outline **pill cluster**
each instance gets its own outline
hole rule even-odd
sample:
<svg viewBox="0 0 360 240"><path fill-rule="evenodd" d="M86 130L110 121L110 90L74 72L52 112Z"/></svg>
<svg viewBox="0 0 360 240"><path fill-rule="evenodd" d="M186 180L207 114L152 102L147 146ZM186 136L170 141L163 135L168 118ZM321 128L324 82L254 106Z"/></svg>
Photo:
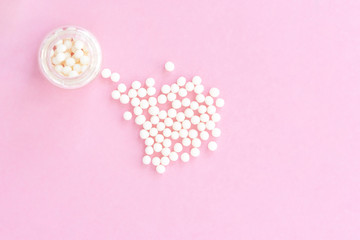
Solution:
<svg viewBox="0 0 360 240"><path fill-rule="evenodd" d="M123 104L129 104L133 107L132 112L127 111L123 114L124 120L131 120L134 114L135 123L141 127L140 136L145 141L145 155L142 160L145 165L151 164L156 166L156 171L161 174L165 172L166 168L171 162L180 159L184 162L189 162L190 156L197 157L200 155L200 148L203 141L209 141L207 146L209 150L214 151L217 149L217 143L213 140L221 136L221 131L216 125L221 119L218 109L224 107L224 100L219 98L220 92L218 88L211 88L207 95L200 76L194 76L190 81L182 76L177 79L176 83L169 85L166 84L161 87L160 93L156 95L155 80L151 78L146 79L144 86L140 81L134 81L128 89L124 83L120 83L116 90L112 91L111 95L113 99L118 100ZM103 78L119 79L118 73L111 73L111 69L103 69L102 74ZM169 69L166 63L164 69L172 71L173 67Z"/></svg>
<svg viewBox="0 0 360 240"><path fill-rule="evenodd" d="M90 61L90 55L86 45L83 41L79 40L75 40L72 38L65 38L67 39L62 39L57 42L51 51L50 55L52 64L56 71L63 76L68 77L77 77L87 69L88 69Z"/></svg>

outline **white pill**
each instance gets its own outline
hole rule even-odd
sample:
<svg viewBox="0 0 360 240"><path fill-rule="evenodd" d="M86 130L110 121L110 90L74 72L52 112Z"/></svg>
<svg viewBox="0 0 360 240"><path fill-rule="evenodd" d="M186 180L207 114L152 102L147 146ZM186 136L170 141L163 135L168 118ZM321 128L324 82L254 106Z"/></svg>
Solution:
<svg viewBox="0 0 360 240"><path fill-rule="evenodd" d="M165 110L161 110L158 115L158 117L162 120L164 120L167 116L167 112ZM149 101L150 103L150 98Z"/></svg>
<svg viewBox="0 0 360 240"><path fill-rule="evenodd" d="M173 131L172 130L171 137L173 140L177 140L179 137L179 133L177 131Z"/></svg>
<svg viewBox="0 0 360 240"><path fill-rule="evenodd" d="M191 139L189 138L184 138L182 141L182 145L186 147L190 146L191 144Z"/></svg>
<svg viewBox="0 0 360 240"><path fill-rule="evenodd" d="M145 145L150 146L154 144L154 139L150 137L145 140Z"/></svg>
<svg viewBox="0 0 360 240"><path fill-rule="evenodd" d="M127 89L125 84L123 83L122 83L118 85L118 89L120 93L124 93L126 90Z"/></svg>
<svg viewBox="0 0 360 240"><path fill-rule="evenodd" d="M145 121L144 125L143 123L143 128L146 130L150 130L152 127L152 125L150 121Z"/></svg>
<svg viewBox="0 0 360 240"><path fill-rule="evenodd" d="M201 145L201 140L198 138L194 138L192 141L192 146L196 148L199 148Z"/></svg>
<svg viewBox="0 0 360 240"><path fill-rule="evenodd" d="M209 133L205 131L202 131L200 134L200 138L205 141L209 139Z"/></svg>
<svg viewBox="0 0 360 240"><path fill-rule="evenodd" d="M194 76L192 80L193 84L196 85L197 85L201 84L202 80L200 76Z"/></svg>
<svg viewBox="0 0 360 240"><path fill-rule="evenodd" d="M200 150L197 148L192 148L190 151L191 156L196 157L198 157L200 154Z"/></svg>
<svg viewBox="0 0 360 240"><path fill-rule="evenodd" d="M126 111L125 113L124 111L123 118L126 120L130 120L132 117L132 113L128 111Z"/></svg>
<svg viewBox="0 0 360 240"><path fill-rule="evenodd" d="M124 94L123 93L120 97L120 102L124 104L128 104L130 100L128 95Z"/></svg>
<svg viewBox="0 0 360 240"><path fill-rule="evenodd" d="M180 158L182 158L180 159L184 162L189 162L190 158L190 155L187 153L182 153Z"/></svg>
<svg viewBox="0 0 360 240"><path fill-rule="evenodd" d="M160 132L164 130L166 126L165 125L163 122L159 122L157 125L157 130Z"/></svg>
<svg viewBox="0 0 360 240"><path fill-rule="evenodd" d="M220 114L216 113L215 112L212 116L212 119L215 123L220 121L221 119L221 118Z"/></svg>
<svg viewBox="0 0 360 240"><path fill-rule="evenodd" d="M69 75L72 70L71 68L72 67L67 66L63 67L63 74L68 75Z"/></svg>
<svg viewBox="0 0 360 240"><path fill-rule="evenodd" d="M111 95L113 99L117 100L120 99L120 92L117 90L113 90L115 91L112 91Z"/></svg>
<svg viewBox="0 0 360 240"><path fill-rule="evenodd" d="M75 41L75 44L74 45L76 49L82 49L84 46L85 45L84 42L83 42L79 40Z"/></svg>
<svg viewBox="0 0 360 240"><path fill-rule="evenodd" d="M205 99L205 103L208 105L212 105L214 103L214 99L210 96L206 96Z"/></svg>
<svg viewBox="0 0 360 240"><path fill-rule="evenodd" d="M79 64L74 64L73 66L73 70L79 73L82 71L82 66Z"/></svg>
<svg viewBox="0 0 360 240"><path fill-rule="evenodd" d="M170 108L167 113L168 117L173 118L175 118L177 114L177 111L175 109L171 108Z"/></svg>
<svg viewBox="0 0 360 240"><path fill-rule="evenodd" d="M138 115L135 119L135 123L138 125L143 125L145 123L146 119L147 118L143 115Z"/></svg>
<svg viewBox="0 0 360 240"><path fill-rule="evenodd" d="M136 116L143 114L143 109L138 106L134 107L134 111L133 109L135 115L138 115Z"/></svg>
<svg viewBox="0 0 360 240"><path fill-rule="evenodd" d="M153 87L155 84L155 79L153 78L147 78L146 81L146 86L149 87Z"/></svg>
<svg viewBox="0 0 360 240"><path fill-rule="evenodd" d="M182 97L186 97L188 93L186 89L184 88L180 88L178 94L178 95Z"/></svg>
<svg viewBox="0 0 360 240"><path fill-rule="evenodd" d="M65 52L66 59L71 57L71 54L69 52Z"/></svg>
<svg viewBox="0 0 360 240"><path fill-rule="evenodd" d="M83 64L89 64L90 62L90 57L88 56L82 56L80 59L80 63Z"/></svg>
<svg viewBox="0 0 360 240"><path fill-rule="evenodd" d="M147 100L146 99L142 99L140 103L140 107L143 109L147 109L149 106L149 104Z"/></svg>
<svg viewBox="0 0 360 240"><path fill-rule="evenodd" d="M213 88L215 87L211 88L209 92L212 97L218 97L220 93L220 90L217 88Z"/></svg>
<svg viewBox="0 0 360 240"><path fill-rule="evenodd" d="M208 105L207 112L208 114L213 115L216 111L216 107L214 105L210 105L209 107Z"/></svg>
<svg viewBox="0 0 360 240"><path fill-rule="evenodd" d="M140 131L140 138L143 139L147 139L149 136L149 132L147 130L143 129L141 130Z"/></svg>
<svg viewBox="0 0 360 240"><path fill-rule="evenodd" d="M164 138L165 137L170 137L172 132L171 129L167 128L166 127L163 131Z"/></svg>
<svg viewBox="0 0 360 240"><path fill-rule="evenodd" d="M209 150L214 151L217 149L217 143L213 141L211 141L210 143L209 141L208 148Z"/></svg>
<svg viewBox="0 0 360 240"><path fill-rule="evenodd" d="M198 109L198 112L201 114L203 114L207 112L207 107L204 105L200 105Z"/></svg>
<svg viewBox="0 0 360 240"><path fill-rule="evenodd" d="M73 56L75 57L73 58L80 59L83 55L84 57L84 52L83 51L79 49L80 50L76 50Z"/></svg>
<svg viewBox="0 0 360 240"><path fill-rule="evenodd" d="M170 118L166 118L165 117L164 122L167 127L171 127L173 124L173 120Z"/></svg>
<svg viewBox="0 0 360 240"><path fill-rule="evenodd" d="M153 127L154 128L152 128L149 130L150 136L154 137L158 134L158 130L157 129Z"/></svg>
<svg viewBox="0 0 360 240"><path fill-rule="evenodd" d="M198 109L199 107L199 103L195 101L192 101L190 105L190 108L194 111Z"/></svg>
<svg viewBox="0 0 360 240"><path fill-rule="evenodd" d="M201 132L206 130L206 126L205 123L201 122L197 125L198 132L199 130Z"/></svg>
<svg viewBox="0 0 360 240"><path fill-rule="evenodd" d="M185 114L183 112L179 112L178 114L177 112L176 120L179 122L183 122L185 119Z"/></svg>
<svg viewBox="0 0 360 240"><path fill-rule="evenodd" d="M179 132L180 139L181 138L186 138L188 135L188 131L185 129L181 129Z"/></svg>
<svg viewBox="0 0 360 240"><path fill-rule="evenodd" d="M153 147L149 146L148 145L145 149L145 153L148 155L152 155L154 152L154 151Z"/></svg>
<svg viewBox="0 0 360 240"><path fill-rule="evenodd" d="M159 134L155 136L155 141L158 143L162 143L164 140L164 136L161 134Z"/></svg>
<svg viewBox="0 0 360 240"><path fill-rule="evenodd" d="M132 88L137 90L141 87L141 83L138 81L134 81L131 86L132 86Z"/></svg>
<svg viewBox="0 0 360 240"><path fill-rule="evenodd" d="M171 92L176 93L180 92L179 91L179 85L178 85L175 83L171 85Z"/></svg>
<svg viewBox="0 0 360 240"><path fill-rule="evenodd" d="M156 88L152 87L148 87L150 88L147 88L147 95L152 96L156 94Z"/></svg>
<svg viewBox="0 0 360 240"><path fill-rule="evenodd" d="M167 166L170 162L170 161L169 157L164 156L164 157L161 158L161 163L163 166Z"/></svg>
<svg viewBox="0 0 360 240"><path fill-rule="evenodd" d="M57 63L60 63L64 61L66 57L67 56L63 53L58 53L55 58L56 58Z"/></svg>
<svg viewBox="0 0 360 240"><path fill-rule="evenodd" d="M184 86L186 83L186 78L182 76L177 79L177 84L180 86Z"/></svg>
<svg viewBox="0 0 360 240"><path fill-rule="evenodd" d="M165 166L161 165L158 165L156 168L157 173L161 174L165 173L166 169Z"/></svg>
<svg viewBox="0 0 360 240"><path fill-rule="evenodd" d="M224 100L222 98L218 98L216 101L216 106L220 108L224 106Z"/></svg>
<svg viewBox="0 0 360 240"><path fill-rule="evenodd" d="M174 151L177 152L181 152L183 149L183 145L180 143L175 143L174 147Z"/></svg>
<svg viewBox="0 0 360 240"><path fill-rule="evenodd" d="M158 100L159 104L165 104L167 101L167 99L166 95L162 94L158 96Z"/></svg>
<svg viewBox="0 0 360 240"><path fill-rule="evenodd" d="M151 106L148 110L149 114L153 116L158 115L159 111L160 111L158 107L156 106Z"/></svg>
<svg viewBox="0 0 360 240"><path fill-rule="evenodd" d="M147 90L144 88L139 88L138 91L138 95L141 99L142 98L146 97L147 93Z"/></svg>
<svg viewBox="0 0 360 240"><path fill-rule="evenodd" d="M109 78L111 75L111 70L107 68L106 68L102 70L102 74L101 72L103 78Z"/></svg>
<svg viewBox="0 0 360 240"><path fill-rule="evenodd" d="M170 139L164 139L163 143L162 141L164 147L170 148L171 144L172 143Z"/></svg>
<svg viewBox="0 0 360 240"><path fill-rule="evenodd" d="M150 106L155 106L157 103L157 99L154 97L149 97L148 101Z"/></svg>
<svg viewBox="0 0 360 240"><path fill-rule="evenodd" d="M200 85L195 86L194 91L196 94L199 94L203 92L204 90L204 86L200 84Z"/></svg>
<svg viewBox="0 0 360 240"><path fill-rule="evenodd" d="M205 114L201 114L200 117L201 122L204 122L205 123L209 121L210 120L210 116L208 114L204 113Z"/></svg>
<svg viewBox="0 0 360 240"><path fill-rule="evenodd" d="M221 130L218 128L214 128L212 131L212 136L217 138L218 137L222 136L221 135Z"/></svg>
<svg viewBox="0 0 360 240"><path fill-rule="evenodd" d="M139 106L140 104L140 99L136 97L136 98L131 99L131 105L135 107Z"/></svg>
<svg viewBox="0 0 360 240"><path fill-rule="evenodd" d="M187 118L191 118L194 114L194 111L190 108L186 108L188 109L185 109L184 113Z"/></svg>
<svg viewBox="0 0 360 240"><path fill-rule="evenodd" d="M56 46L56 51L54 52L58 53L62 53L66 51L67 49L67 48L64 44L60 44Z"/></svg>
<svg viewBox="0 0 360 240"><path fill-rule="evenodd" d="M164 147L161 152L161 154L165 156L169 156L169 155L171 151L169 148Z"/></svg>
<svg viewBox="0 0 360 240"><path fill-rule="evenodd" d="M172 72L175 68L175 66L173 62L169 61L168 60L165 64L165 70L169 72Z"/></svg>
<svg viewBox="0 0 360 240"><path fill-rule="evenodd" d="M193 138L192 139L197 137L198 135L198 131L194 129L190 129L189 132L189 138Z"/></svg>
<svg viewBox="0 0 360 240"><path fill-rule="evenodd" d="M74 60L71 56L70 58L66 59L65 64L70 67L74 65L75 63L75 58Z"/></svg>
<svg viewBox="0 0 360 240"><path fill-rule="evenodd" d="M137 91L135 89L131 88L130 90L129 88L128 95L130 98L134 98L137 97Z"/></svg>
<svg viewBox="0 0 360 240"><path fill-rule="evenodd" d="M172 127L175 131L179 131L182 127L181 123L176 121L177 122L174 122Z"/></svg>
<svg viewBox="0 0 360 240"><path fill-rule="evenodd" d="M153 147L155 152L161 152L162 148L163 148L161 143L155 143Z"/></svg>
<svg viewBox="0 0 360 240"><path fill-rule="evenodd" d="M172 106L174 109L178 109L182 107L182 104L180 100L175 100L172 102Z"/></svg>
<svg viewBox="0 0 360 240"><path fill-rule="evenodd" d="M186 98L182 99L182 100L181 104L182 102L182 106L187 107L189 107L191 103L191 100L189 98Z"/></svg>
<svg viewBox="0 0 360 240"><path fill-rule="evenodd" d="M198 103L203 103L205 100L205 96L202 94L198 94L198 96L197 94L195 98Z"/></svg>
<svg viewBox="0 0 360 240"><path fill-rule="evenodd" d="M153 125L157 125L158 124L160 119L159 118L158 116L152 116L150 119L150 120Z"/></svg>
<svg viewBox="0 0 360 240"><path fill-rule="evenodd" d="M161 161L159 157L155 157L152 159L152 163L154 166L158 166L159 165Z"/></svg>
<svg viewBox="0 0 360 240"><path fill-rule="evenodd" d="M191 122L190 121L186 119L186 121L185 119L182 123L182 128L187 130L191 128Z"/></svg>
<svg viewBox="0 0 360 240"><path fill-rule="evenodd" d="M171 102L175 100L176 98L176 94L171 92L171 94L170 92L167 96L167 100Z"/></svg>
<svg viewBox="0 0 360 240"><path fill-rule="evenodd" d="M69 73L69 77L76 77L80 74L76 71L72 71Z"/></svg>
<svg viewBox="0 0 360 240"><path fill-rule="evenodd" d="M200 117L196 115L194 115L191 119L191 123L195 125L199 124L200 122Z"/></svg>
<svg viewBox="0 0 360 240"><path fill-rule="evenodd" d="M66 49L71 49L71 48L73 45L72 41L69 39L68 39L64 41L64 45L66 46Z"/></svg>
<svg viewBox="0 0 360 240"><path fill-rule="evenodd" d="M185 88L188 92L192 92L193 91L195 87L194 83L191 82L187 82L185 86Z"/></svg>
<svg viewBox="0 0 360 240"><path fill-rule="evenodd" d="M151 157L147 155L145 155L142 160L143 164L148 165L151 163Z"/></svg>
<svg viewBox="0 0 360 240"><path fill-rule="evenodd" d="M209 130L213 130L215 127L215 123L211 120L206 123L206 128Z"/></svg>
<svg viewBox="0 0 360 240"><path fill-rule="evenodd" d="M178 157L178 153L174 152L171 152L169 155L169 159L172 161L177 161Z"/></svg>
<svg viewBox="0 0 360 240"><path fill-rule="evenodd" d="M166 84L162 86L161 91L162 93L166 94L170 93L171 89L172 88L168 85Z"/></svg>

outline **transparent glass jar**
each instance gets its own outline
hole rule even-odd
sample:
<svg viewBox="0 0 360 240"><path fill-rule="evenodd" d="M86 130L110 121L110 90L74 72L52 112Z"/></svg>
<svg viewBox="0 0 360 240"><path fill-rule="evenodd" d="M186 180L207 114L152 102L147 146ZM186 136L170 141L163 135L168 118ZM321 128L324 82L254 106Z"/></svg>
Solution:
<svg viewBox="0 0 360 240"><path fill-rule="evenodd" d="M39 65L41 70L44 75L50 82L56 86L66 89L70 89L79 88L87 84L93 80L98 74L100 70L101 66L102 58L101 49L99 44L95 37L88 31L82 28L75 26L64 26L56 29L50 32L43 41L40 47L39 52ZM80 73L78 76L74 77L65 76L57 71L56 70L51 58L54 51L54 47L59 41L66 39L80 40L84 43L84 47L86 47L88 52L90 61L89 62L87 69Z"/></svg>

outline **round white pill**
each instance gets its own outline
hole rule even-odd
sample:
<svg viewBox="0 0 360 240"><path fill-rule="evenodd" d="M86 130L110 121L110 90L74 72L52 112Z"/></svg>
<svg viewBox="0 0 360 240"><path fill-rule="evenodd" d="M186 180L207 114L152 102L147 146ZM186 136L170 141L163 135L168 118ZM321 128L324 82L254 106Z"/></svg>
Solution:
<svg viewBox="0 0 360 240"><path fill-rule="evenodd" d="M224 99L220 98L217 99L215 105L216 103L216 106L220 108L224 106Z"/></svg>
<svg viewBox="0 0 360 240"><path fill-rule="evenodd" d="M150 130L152 127L152 125L150 121L146 121L143 125L143 128L146 130Z"/></svg>
<svg viewBox="0 0 360 240"><path fill-rule="evenodd" d="M211 105L215 102L214 101L213 97L209 96L206 96L205 98L205 102L207 105Z"/></svg>
<svg viewBox="0 0 360 240"><path fill-rule="evenodd" d="M56 46L56 51L54 52L59 53L64 52L68 49L67 48L64 44L60 44Z"/></svg>
<svg viewBox="0 0 360 240"><path fill-rule="evenodd" d="M75 41L74 45L76 49L82 49L84 46L85 45L84 42L83 42L79 40Z"/></svg>
<svg viewBox="0 0 360 240"><path fill-rule="evenodd" d="M191 128L191 122L190 121L186 119L186 121L185 119L182 123L182 128L187 130Z"/></svg>
<svg viewBox="0 0 360 240"><path fill-rule="evenodd" d="M109 78L111 75L111 70L107 68L106 67L103 71L102 69L101 76L104 78Z"/></svg>
<svg viewBox="0 0 360 240"><path fill-rule="evenodd" d="M123 93L120 97L120 102L124 104L128 104L130 100L128 95L124 94Z"/></svg>
<svg viewBox="0 0 360 240"><path fill-rule="evenodd" d="M200 132L200 138L205 141L209 139L209 133L205 131L201 131L203 132Z"/></svg>
<svg viewBox="0 0 360 240"><path fill-rule="evenodd" d="M181 138L186 138L188 135L188 131L185 129L181 129L179 132L180 139Z"/></svg>
<svg viewBox="0 0 360 240"><path fill-rule="evenodd" d="M146 86L149 87L153 87L155 84L155 79L153 78L147 78L145 84L146 82Z"/></svg>
<svg viewBox="0 0 360 240"><path fill-rule="evenodd" d="M63 53L58 53L55 58L58 64L59 63L60 63L64 61L66 57L67 56Z"/></svg>
<svg viewBox="0 0 360 240"><path fill-rule="evenodd" d="M154 87L150 87L148 88L147 89L147 95L152 96L156 94L156 88Z"/></svg>
<svg viewBox="0 0 360 240"><path fill-rule="evenodd" d="M145 140L145 145L150 146L154 144L154 139L150 137Z"/></svg>
<svg viewBox="0 0 360 240"><path fill-rule="evenodd" d="M159 165L161 161L159 157L155 157L152 159L152 163L154 166L158 166Z"/></svg>
<svg viewBox="0 0 360 240"><path fill-rule="evenodd" d="M154 128L152 128L149 130L150 136L154 137L158 134L158 130L157 129L153 127Z"/></svg>
<svg viewBox="0 0 360 240"><path fill-rule="evenodd" d="M132 113L128 111L126 111L125 113L124 111L123 118L126 120L130 120L132 117Z"/></svg>
<svg viewBox="0 0 360 240"><path fill-rule="evenodd" d="M178 92L178 95L182 97L186 97L188 93L186 89L184 88L180 88Z"/></svg>
<svg viewBox="0 0 360 240"><path fill-rule="evenodd" d="M165 125L163 122L159 122L157 125L157 130L160 132L164 130L166 126Z"/></svg>
<svg viewBox="0 0 360 240"><path fill-rule="evenodd" d="M149 137L149 132L147 130L143 129L141 130L140 131L140 138L145 140L146 139Z"/></svg>
<svg viewBox="0 0 360 240"><path fill-rule="evenodd" d="M176 93L180 92L179 91L179 85L178 85L175 83L171 85L171 92Z"/></svg>
<svg viewBox="0 0 360 240"><path fill-rule="evenodd" d="M170 148L171 144L171 140L169 139L164 139L164 141L162 143L164 147Z"/></svg>
<svg viewBox="0 0 360 240"><path fill-rule="evenodd" d="M195 125L199 124L200 122L200 117L196 115L194 115L191 119L191 123Z"/></svg>
<svg viewBox="0 0 360 240"><path fill-rule="evenodd" d="M172 103L172 107L175 109L177 109L181 108L182 104L180 100L174 100Z"/></svg>
<svg viewBox="0 0 360 240"><path fill-rule="evenodd" d="M134 81L131 86L132 86L132 88L137 90L141 87L141 83L138 81Z"/></svg>
<svg viewBox="0 0 360 240"><path fill-rule="evenodd" d="M194 129L190 129L189 132L189 138L193 138L192 139L197 137L198 135L198 131Z"/></svg>
<svg viewBox="0 0 360 240"><path fill-rule="evenodd" d="M188 98L184 98L183 100L182 98L182 106L187 107L189 107L191 102L192 101Z"/></svg>
<svg viewBox="0 0 360 240"><path fill-rule="evenodd" d="M201 114L203 114L207 112L207 107L204 105L200 105L198 109L198 112Z"/></svg>
<svg viewBox="0 0 360 240"><path fill-rule="evenodd" d="M139 106L140 102L140 99L136 97L136 98L131 99L131 104L134 108L135 107Z"/></svg>
<svg viewBox="0 0 360 240"><path fill-rule="evenodd" d="M154 116L158 114L160 110L159 109L157 106L151 106L148 110L148 111L150 115Z"/></svg>
<svg viewBox="0 0 360 240"><path fill-rule="evenodd" d="M188 153L184 153L180 155L182 156L180 157L183 162L188 162L190 159L190 155Z"/></svg>
<svg viewBox="0 0 360 240"><path fill-rule="evenodd" d="M171 127L173 124L173 120L170 118L166 118L165 117L164 122L167 127Z"/></svg>
<svg viewBox="0 0 360 240"><path fill-rule="evenodd" d="M158 165L156 168L157 173L161 174L165 173L166 169L165 166L161 165Z"/></svg>
<svg viewBox="0 0 360 240"><path fill-rule="evenodd" d="M202 131L206 130L206 126L205 123L201 122L197 125L197 127L198 131L202 132Z"/></svg>
<svg viewBox="0 0 360 240"><path fill-rule="evenodd" d="M150 106L155 106L157 103L157 99L154 97L149 97L148 101Z"/></svg>
<svg viewBox="0 0 360 240"><path fill-rule="evenodd" d="M179 131L182 127L181 123L176 121L177 122L174 122L172 127L175 131Z"/></svg>
<svg viewBox="0 0 360 240"><path fill-rule="evenodd" d="M188 109L185 109L184 113L187 118L192 118L190 117L194 116L194 111L190 108L186 108Z"/></svg>
<svg viewBox="0 0 360 240"><path fill-rule="evenodd" d="M170 137L172 132L169 128L165 128L163 131L164 138L165 137Z"/></svg>
<svg viewBox="0 0 360 240"><path fill-rule="evenodd" d="M113 90L111 95L113 99L117 100L120 99L120 92L117 90Z"/></svg>
<svg viewBox="0 0 360 240"><path fill-rule="evenodd" d="M170 93L171 89L172 88L168 85L166 84L161 87L161 92L165 94L166 94Z"/></svg>
<svg viewBox="0 0 360 240"><path fill-rule="evenodd" d="M171 94L170 92L167 96L167 100L171 102L175 100L176 98L176 94L171 92Z"/></svg>
<svg viewBox="0 0 360 240"><path fill-rule="evenodd" d="M167 166L170 162L170 161L169 157L164 156L164 157L161 158L161 163L163 166Z"/></svg>
<svg viewBox="0 0 360 240"><path fill-rule="evenodd" d="M75 57L73 58L80 59L83 55L84 57L84 52L80 49L76 50L73 56Z"/></svg>
<svg viewBox="0 0 360 240"><path fill-rule="evenodd" d="M135 89L131 88L130 90L129 88L128 95L130 98L134 98L137 97L137 91Z"/></svg>
<svg viewBox="0 0 360 240"><path fill-rule="evenodd" d="M145 155L142 160L143 164L148 165L151 163L151 157L147 155Z"/></svg>
<svg viewBox="0 0 360 240"><path fill-rule="evenodd" d="M190 151L191 156L196 157L198 157L200 154L200 150L197 148L192 148Z"/></svg>
<svg viewBox="0 0 360 240"><path fill-rule="evenodd" d="M142 98L146 97L147 93L147 90L144 88L139 88L138 91L138 95L141 99Z"/></svg>
<svg viewBox="0 0 360 240"><path fill-rule="evenodd" d="M142 99L140 103L140 107L143 109L147 109L149 106L149 104L147 100L146 99Z"/></svg>
<svg viewBox="0 0 360 240"><path fill-rule="evenodd" d="M183 149L183 145L180 143L175 143L174 147L174 151L177 152L181 152Z"/></svg>
<svg viewBox="0 0 360 240"><path fill-rule="evenodd" d="M147 118L143 115L138 115L135 119L135 123L138 125L143 125L145 123L146 119Z"/></svg>
<svg viewBox="0 0 360 240"><path fill-rule="evenodd" d="M174 152L171 152L169 155L169 159L172 161L177 161L178 157L178 153Z"/></svg>
<svg viewBox="0 0 360 240"><path fill-rule="evenodd" d="M188 92L192 92L194 90L195 86L193 82L187 82L185 86L185 88Z"/></svg>
<svg viewBox="0 0 360 240"><path fill-rule="evenodd" d="M212 120L215 122L219 122L221 119L221 118L220 114L216 113L215 112L212 116Z"/></svg>
<svg viewBox="0 0 360 240"><path fill-rule="evenodd" d="M70 57L66 59L65 63L66 65L71 67L72 66L76 63L75 59Z"/></svg>
<svg viewBox="0 0 360 240"><path fill-rule="evenodd" d="M165 110L161 110L158 115L158 117L162 120L164 120L167 116L167 112Z"/></svg>
<svg viewBox="0 0 360 240"><path fill-rule="evenodd" d="M208 114L213 115L216 111L216 107L213 105L211 105L207 107L207 110Z"/></svg>
<svg viewBox="0 0 360 240"><path fill-rule="evenodd" d="M150 119L150 120L153 125L157 125L158 124L160 119L159 118L158 116L152 116Z"/></svg>
<svg viewBox="0 0 360 240"><path fill-rule="evenodd" d="M164 140L164 136L161 134L159 134L155 136L155 141L158 143L162 143Z"/></svg>
<svg viewBox="0 0 360 240"><path fill-rule="evenodd" d="M191 139L189 138L184 138L182 141L182 145L186 147L190 146L191 144Z"/></svg>
<svg viewBox="0 0 360 240"><path fill-rule="evenodd" d="M184 86L186 83L186 78L182 76L177 79L177 84L180 86Z"/></svg>
<svg viewBox="0 0 360 240"><path fill-rule="evenodd" d="M135 115L137 116L142 114L143 113L143 109L138 106L134 107L134 111L133 109Z"/></svg>
<svg viewBox="0 0 360 240"><path fill-rule="evenodd" d="M208 144L208 149L212 151L215 151L217 148L217 143L213 141L210 141Z"/></svg>
<svg viewBox="0 0 360 240"><path fill-rule="evenodd" d="M159 104L165 104L167 101L167 96L163 94L162 94L158 96L158 100Z"/></svg>
<svg viewBox="0 0 360 240"><path fill-rule="evenodd" d="M125 84L123 83L122 83L118 85L118 89L120 93L124 93L126 90L127 89Z"/></svg>
<svg viewBox="0 0 360 240"><path fill-rule="evenodd" d="M153 147L149 146L148 145L145 149L145 153L148 155L152 155L154 152L154 151Z"/></svg>
<svg viewBox="0 0 360 240"><path fill-rule="evenodd" d="M204 86L200 84L196 86L195 85L194 92L197 94L199 94L203 92L204 90Z"/></svg>
<svg viewBox="0 0 360 240"><path fill-rule="evenodd" d="M185 119L185 114L183 112L179 112L178 114L177 112L176 120L179 122L183 122Z"/></svg>
<svg viewBox="0 0 360 240"><path fill-rule="evenodd" d="M155 152L160 152L162 149L163 148L161 143L155 143L153 147Z"/></svg>
<svg viewBox="0 0 360 240"><path fill-rule="evenodd" d="M172 72L175 68L175 66L173 62L169 61L168 60L165 64L165 70L169 72Z"/></svg>
<svg viewBox="0 0 360 240"><path fill-rule="evenodd" d="M197 85L201 84L202 80L200 76L194 76L192 80L193 84L196 85Z"/></svg>
<svg viewBox="0 0 360 240"><path fill-rule="evenodd" d="M179 137L179 133L177 131L173 131L172 130L171 137L173 140L177 140Z"/></svg>
<svg viewBox="0 0 360 240"><path fill-rule="evenodd" d="M197 94L195 98L198 103L203 103L205 100L205 96L202 94L198 94L198 96Z"/></svg>
<svg viewBox="0 0 360 240"><path fill-rule="evenodd" d="M196 148L199 148L201 145L201 140L198 138L194 138L192 141L192 146Z"/></svg>
<svg viewBox="0 0 360 240"><path fill-rule="evenodd" d="M213 130L215 127L215 123L211 120L209 120L206 124L206 128L209 130Z"/></svg>
<svg viewBox="0 0 360 240"><path fill-rule="evenodd" d="M212 97L218 97L220 93L220 90L217 88L211 88L209 92Z"/></svg>
<svg viewBox="0 0 360 240"><path fill-rule="evenodd" d="M164 147L161 152L161 154L165 156L169 156L169 155L171 151L169 148Z"/></svg>
<svg viewBox="0 0 360 240"><path fill-rule="evenodd" d="M171 118L175 118L177 114L177 111L175 109L171 108L170 108L167 113L168 117Z"/></svg>
<svg viewBox="0 0 360 240"><path fill-rule="evenodd" d="M203 114L201 114L200 117L201 122L204 122L205 123L209 121L210 119L209 115L205 113Z"/></svg>
<svg viewBox="0 0 360 240"><path fill-rule="evenodd" d="M195 101L192 101L190 105L190 108L194 111L198 109L199 107L199 103Z"/></svg>
<svg viewBox="0 0 360 240"><path fill-rule="evenodd" d="M120 79L120 74L116 73L112 73L114 74L111 74L111 81L116 82L118 82Z"/></svg>

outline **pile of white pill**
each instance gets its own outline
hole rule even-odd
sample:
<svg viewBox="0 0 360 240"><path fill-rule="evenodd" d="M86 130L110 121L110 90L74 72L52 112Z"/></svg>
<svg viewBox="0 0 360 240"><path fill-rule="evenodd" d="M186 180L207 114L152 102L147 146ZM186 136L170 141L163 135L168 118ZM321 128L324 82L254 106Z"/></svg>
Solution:
<svg viewBox="0 0 360 240"><path fill-rule="evenodd" d="M63 76L68 77L77 77L82 73L89 67L90 61L90 55L86 45L83 41L79 40L75 40L71 38L63 39L58 41L50 52L51 62L56 72L57 72Z"/></svg>
<svg viewBox="0 0 360 240"><path fill-rule="evenodd" d="M145 155L142 160L145 165L151 164L156 166L156 171L161 174L165 172L166 168L171 162L180 159L184 162L189 162L190 156L197 157L200 155L200 148L204 142L208 141L207 148L214 152L217 148L216 138L220 137L222 131L216 126L221 118L218 109L224 107L224 100L218 96L221 94L218 88L211 88L206 95L201 77L195 75L190 81L182 76L177 79L176 83L170 85L164 84L156 96L155 80L151 78L146 79L145 85L138 81L134 81L129 88L123 83L120 83L115 91L114 89L111 95L113 99L118 100L123 104L129 104L133 107L132 112L127 111L123 114L124 120L130 120L134 117L135 123L141 127L140 134L140 138L144 140L145 146ZM101 74L105 78L110 78L116 83L120 78L119 73L112 73L110 69L104 69ZM164 67L168 71L174 70L174 65L167 62Z"/></svg>

